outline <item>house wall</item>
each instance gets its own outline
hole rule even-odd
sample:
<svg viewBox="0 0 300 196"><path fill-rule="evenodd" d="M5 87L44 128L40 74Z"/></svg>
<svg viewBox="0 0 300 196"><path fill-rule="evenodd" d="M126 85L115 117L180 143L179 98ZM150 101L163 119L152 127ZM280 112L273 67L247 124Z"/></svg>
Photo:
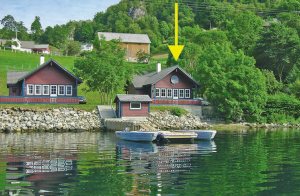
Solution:
<svg viewBox="0 0 300 196"><path fill-rule="evenodd" d="M189 78L180 72L173 71L173 72L168 75L164 78L155 84L155 87L158 88L165 88L182 89L192 89L194 86L192 82L191 82ZM171 82L171 78L173 75L177 75L179 79L179 83L175 84L172 84Z"/></svg>
<svg viewBox="0 0 300 196"><path fill-rule="evenodd" d="M21 95L22 91L21 93L22 89L22 86L19 84L15 85L12 85L8 86L9 90L9 96L21 96L22 94Z"/></svg>
<svg viewBox="0 0 300 196"><path fill-rule="evenodd" d="M54 103L69 104L78 104L79 102L79 98L73 97L67 98L69 97L60 97L56 98L44 97L0 97L0 104L3 103L39 103L43 104L45 103L49 103L56 104Z"/></svg>
<svg viewBox="0 0 300 196"><path fill-rule="evenodd" d="M121 47L123 47L126 51L126 59L129 61L136 61L137 59L137 52L141 50L148 54L150 54L150 44L146 44L132 43L121 43Z"/></svg>
<svg viewBox="0 0 300 196"><path fill-rule="evenodd" d="M121 103L122 112L121 117L148 117L149 113L149 103L141 103L141 109L139 110L131 110L130 107L130 103L128 102L125 102Z"/></svg>
<svg viewBox="0 0 300 196"><path fill-rule="evenodd" d="M77 85L75 79L66 74L61 70L54 65L52 66L49 64L50 65L46 66L31 76L25 79L24 92L26 93L23 95L27 95L27 84L42 85L73 85L72 96L77 96Z"/></svg>

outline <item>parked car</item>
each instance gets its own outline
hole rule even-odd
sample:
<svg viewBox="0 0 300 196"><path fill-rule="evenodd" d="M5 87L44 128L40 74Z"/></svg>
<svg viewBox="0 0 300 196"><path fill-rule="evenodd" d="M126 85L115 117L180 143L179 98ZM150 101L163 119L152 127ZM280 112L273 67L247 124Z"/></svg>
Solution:
<svg viewBox="0 0 300 196"><path fill-rule="evenodd" d="M210 105L210 103L206 100L202 98L195 98L201 101L201 105L206 106Z"/></svg>
<svg viewBox="0 0 300 196"><path fill-rule="evenodd" d="M87 102L85 97L81 96L79 98L79 104L86 104Z"/></svg>

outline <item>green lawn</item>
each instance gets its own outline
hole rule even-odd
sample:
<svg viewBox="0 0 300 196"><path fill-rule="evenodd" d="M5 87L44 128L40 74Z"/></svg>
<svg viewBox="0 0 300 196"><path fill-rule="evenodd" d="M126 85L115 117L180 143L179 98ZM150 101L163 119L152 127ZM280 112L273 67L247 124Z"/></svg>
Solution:
<svg viewBox="0 0 300 196"><path fill-rule="evenodd" d="M39 66L39 61L40 55L36 54L32 54L20 52L16 53L8 50L4 51L5 50L0 50L0 96L8 96L8 90L6 86L6 74L8 70L22 70L31 71ZM86 97L87 101L87 105L51 105L47 104L30 106L32 105L20 105L23 107L28 107L49 108L65 106L73 107L81 109L91 110L93 108L97 105L101 104L100 98L100 94L96 92L84 92L85 85L81 84L79 87L78 95ZM162 63L162 67L165 67L166 59L164 58L153 58L149 64L133 63L126 63L126 66L132 66L135 72L140 73L147 71L155 71L157 62ZM46 61L52 58L63 66L70 71L74 70L73 69L75 57L57 56L45 55L45 59ZM19 105L0 105L0 107L8 107L17 106Z"/></svg>

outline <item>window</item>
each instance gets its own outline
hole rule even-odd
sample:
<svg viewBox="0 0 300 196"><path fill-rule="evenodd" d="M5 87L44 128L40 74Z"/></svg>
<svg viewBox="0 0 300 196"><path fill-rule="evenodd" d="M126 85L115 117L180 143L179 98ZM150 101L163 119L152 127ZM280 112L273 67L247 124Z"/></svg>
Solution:
<svg viewBox="0 0 300 196"><path fill-rule="evenodd" d="M65 95L65 86L61 85L59 85L58 88L58 95Z"/></svg>
<svg viewBox="0 0 300 196"><path fill-rule="evenodd" d="M156 88L156 97L160 97L160 89L158 88Z"/></svg>
<svg viewBox="0 0 300 196"><path fill-rule="evenodd" d="M66 95L68 96L72 96L72 86L71 85L67 85L66 88Z"/></svg>
<svg viewBox="0 0 300 196"><path fill-rule="evenodd" d="M191 97L190 94L190 89L185 89L185 98L190 98Z"/></svg>
<svg viewBox="0 0 300 196"><path fill-rule="evenodd" d="M51 95L57 95L57 86L55 85L51 85L50 87L51 91Z"/></svg>
<svg viewBox="0 0 300 196"><path fill-rule="evenodd" d="M40 85L35 85L35 95L41 95L42 91L40 90L42 90L42 86Z"/></svg>
<svg viewBox="0 0 300 196"><path fill-rule="evenodd" d="M29 95L33 95L34 93L34 85L30 84L28 84L27 87L27 94Z"/></svg>
<svg viewBox="0 0 300 196"><path fill-rule="evenodd" d="M49 85L43 85L43 95L49 95Z"/></svg>
<svg viewBox="0 0 300 196"><path fill-rule="evenodd" d="M173 89L173 99L178 99L178 89Z"/></svg>
<svg viewBox="0 0 300 196"><path fill-rule="evenodd" d="M166 97L166 89L161 89L161 97Z"/></svg>
<svg viewBox="0 0 300 196"><path fill-rule="evenodd" d="M184 98L184 92L185 94L184 90L185 89L179 89L179 98Z"/></svg>
<svg viewBox="0 0 300 196"><path fill-rule="evenodd" d="M133 110L140 110L141 108L141 103L139 102L130 102L130 109Z"/></svg>
<svg viewBox="0 0 300 196"><path fill-rule="evenodd" d="M172 89L167 89L167 96L168 98L172 98Z"/></svg>

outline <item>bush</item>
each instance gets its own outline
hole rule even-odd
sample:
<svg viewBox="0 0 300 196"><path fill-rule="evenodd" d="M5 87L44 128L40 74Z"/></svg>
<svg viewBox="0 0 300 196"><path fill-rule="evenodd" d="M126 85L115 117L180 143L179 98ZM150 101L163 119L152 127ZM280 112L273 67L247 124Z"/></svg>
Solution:
<svg viewBox="0 0 300 196"><path fill-rule="evenodd" d="M179 117L187 114L188 113L185 109L177 107L171 106L151 106L151 110L158 111L169 111L172 115L179 116Z"/></svg>
<svg viewBox="0 0 300 196"><path fill-rule="evenodd" d="M269 96L267 102L263 116L265 116L267 120L267 122L272 123L285 123L289 122L292 123L297 121L300 117L300 100L299 100L295 97L287 94L281 93L280 94L272 95Z"/></svg>
<svg viewBox="0 0 300 196"><path fill-rule="evenodd" d="M140 63L148 63L150 59L150 55L149 54L144 52L143 50L139 50L137 53L137 61Z"/></svg>

